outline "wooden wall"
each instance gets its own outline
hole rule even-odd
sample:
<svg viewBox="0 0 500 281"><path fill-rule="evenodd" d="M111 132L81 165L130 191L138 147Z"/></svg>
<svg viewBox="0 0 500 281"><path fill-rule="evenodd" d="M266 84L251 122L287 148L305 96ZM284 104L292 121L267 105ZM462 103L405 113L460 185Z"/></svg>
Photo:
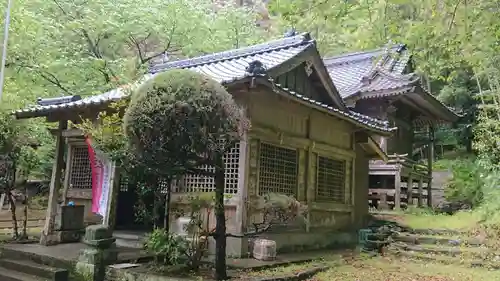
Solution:
<svg viewBox="0 0 500 281"><path fill-rule="evenodd" d="M248 195L257 195L259 188L259 144L263 142L298 150L298 188L297 196L299 200L307 204L310 209L308 228L318 228L341 229L349 228L355 218L354 199L352 195L356 191L354 179L359 176L353 170L356 154L353 144L353 134L355 127L351 124L321 111L314 109L272 92L269 88L259 87L244 95L237 96L237 100L246 106L252 125L249 136L247 181L248 183ZM344 203L326 202L316 202L316 171L317 155L346 160L346 197ZM247 225L259 219L259 215L249 218ZM368 159L362 159L366 167L368 166ZM368 172L365 168L362 172L368 177ZM361 203L367 206L367 201Z"/></svg>

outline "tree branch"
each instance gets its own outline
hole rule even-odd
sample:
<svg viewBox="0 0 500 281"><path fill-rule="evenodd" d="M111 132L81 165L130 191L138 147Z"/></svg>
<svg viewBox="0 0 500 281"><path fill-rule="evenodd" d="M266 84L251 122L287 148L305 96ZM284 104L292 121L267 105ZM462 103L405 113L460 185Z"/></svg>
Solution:
<svg viewBox="0 0 500 281"><path fill-rule="evenodd" d="M16 65L21 68L26 68L33 71L37 72L39 76L46 80L48 82L52 84L60 89L65 93L69 95L73 95L73 92L64 86L60 80L52 73L48 71L39 68L39 67L17 62L18 63L11 63L12 65Z"/></svg>
<svg viewBox="0 0 500 281"><path fill-rule="evenodd" d="M458 0L454 8L450 22L448 29L448 32L450 32L454 23L458 8L458 7L461 2L461 0Z"/></svg>
<svg viewBox="0 0 500 281"><path fill-rule="evenodd" d="M152 55L141 59L141 63L142 65L147 63L153 59L162 55L166 53L171 47L172 43L172 39L178 25L174 24L171 29L168 37L169 39L166 45L163 49L163 50Z"/></svg>

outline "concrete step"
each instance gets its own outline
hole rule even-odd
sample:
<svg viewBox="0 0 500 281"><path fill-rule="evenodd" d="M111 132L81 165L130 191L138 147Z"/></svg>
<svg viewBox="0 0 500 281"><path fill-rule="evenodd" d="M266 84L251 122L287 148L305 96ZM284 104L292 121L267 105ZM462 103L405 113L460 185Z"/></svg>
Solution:
<svg viewBox="0 0 500 281"><path fill-rule="evenodd" d="M121 247L135 249L142 249L143 247L143 242L139 240L129 239L117 238L115 242L117 247Z"/></svg>
<svg viewBox="0 0 500 281"><path fill-rule="evenodd" d="M391 248L401 251L412 252L424 254L441 255L452 257L458 257L476 259L486 260L499 258L500 254L491 249L487 248L477 247L473 248L461 247L446 247L434 245L410 245L403 243L391 243Z"/></svg>
<svg viewBox="0 0 500 281"><path fill-rule="evenodd" d="M485 245L485 241L481 239L477 238L468 238L464 239L457 237L434 236L430 235L423 235L404 233L399 233L392 236L394 241L407 243L408 244L418 245L425 244L432 244L450 246L460 246L479 247Z"/></svg>
<svg viewBox="0 0 500 281"><path fill-rule="evenodd" d="M142 249L145 238L145 234L143 232L125 231L115 231L112 236L116 238L116 242L115 242L118 247L122 247L136 249Z"/></svg>
<svg viewBox="0 0 500 281"><path fill-rule="evenodd" d="M3 281L49 281L49 279L47 279L27 274L12 270L6 268L0 267L0 280Z"/></svg>
<svg viewBox="0 0 500 281"><path fill-rule="evenodd" d="M65 269L60 269L39 264L35 263L31 261L23 260L0 259L0 266L7 269L30 275L49 280L56 281L67 281L69 277L69 272Z"/></svg>

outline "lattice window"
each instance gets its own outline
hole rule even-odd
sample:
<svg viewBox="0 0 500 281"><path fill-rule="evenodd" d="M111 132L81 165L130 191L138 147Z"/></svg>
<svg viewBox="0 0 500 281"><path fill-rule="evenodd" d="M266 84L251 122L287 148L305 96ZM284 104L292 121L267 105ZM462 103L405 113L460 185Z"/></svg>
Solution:
<svg viewBox="0 0 500 281"><path fill-rule="evenodd" d="M346 160L340 160L319 156L318 155L317 176L317 195L316 199L319 201L331 201L335 202L344 203L345 201L346 172Z"/></svg>
<svg viewBox="0 0 500 281"><path fill-rule="evenodd" d="M260 143L259 168L259 194L273 193L277 193L296 196L298 180L298 151L294 149L285 148L265 143Z"/></svg>
<svg viewBox="0 0 500 281"><path fill-rule="evenodd" d="M71 168L70 177L70 183L72 188L88 189L92 188L92 180L90 160L89 158L88 149L86 146L71 146L71 163L70 170Z"/></svg>
<svg viewBox="0 0 500 281"><path fill-rule="evenodd" d="M225 194L236 194L238 190L239 162L240 144L238 143L235 147L231 148L229 152L224 156L225 170ZM213 177L204 176L196 175L185 175L182 180L180 184L182 191L186 192L211 192L215 191L215 183ZM214 168L205 165L202 169L208 171L214 171ZM177 189L179 192L181 190Z"/></svg>

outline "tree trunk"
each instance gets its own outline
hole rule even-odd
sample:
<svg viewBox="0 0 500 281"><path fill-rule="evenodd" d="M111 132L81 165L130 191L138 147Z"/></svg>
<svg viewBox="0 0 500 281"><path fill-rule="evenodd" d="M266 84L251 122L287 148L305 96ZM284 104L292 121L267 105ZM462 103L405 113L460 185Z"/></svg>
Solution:
<svg viewBox="0 0 500 281"><path fill-rule="evenodd" d="M171 188L172 180L168 179L167 182L167 193L165 197L165 201L164 220L164 228L166 232L169 232L170 228L170 213L171 193Z"/></svg>
<svg viewBox="0 0 500 281"><path fill-rule="evenodd" d="M216 228L214 237L216 242L215 265L215 276L216 280L227 280L226 263L226 221L225 216L224 193L225 178L224 171L224 163L222 155L217 155L216 160L214 180L215 182L215 208Z"/></svg>
<svg viewBox="0 0 500 281"><path fill-rule="evenodd" d="M7 196L10 206L11 214L12 218L13 232L13 237L14 239L18 239L19 235L18 227L17 223L16 208L15 202L11 191L10 188L7 192Z"/></svg>
<svg viewBox="0 0 500 281"><path fill-rule="evenodd" d="M151 178L151 180L147 181L147 185L150 190L153 190L153 205L152 216L153 228L155 229L161 227L161 208L164 203L163 197L160 190L158 188L158 180L155 176L155 178Z"/></svg>
<svg viewBox="0 0 500 281"><path fill-rule="evenodd" d="M23 222L22 231L20 239L26 239L28 238L27 231L28 211L28 199L29 201L28 194L28 186L26 182L25 185L25 192L24 197Z"/></svg>

